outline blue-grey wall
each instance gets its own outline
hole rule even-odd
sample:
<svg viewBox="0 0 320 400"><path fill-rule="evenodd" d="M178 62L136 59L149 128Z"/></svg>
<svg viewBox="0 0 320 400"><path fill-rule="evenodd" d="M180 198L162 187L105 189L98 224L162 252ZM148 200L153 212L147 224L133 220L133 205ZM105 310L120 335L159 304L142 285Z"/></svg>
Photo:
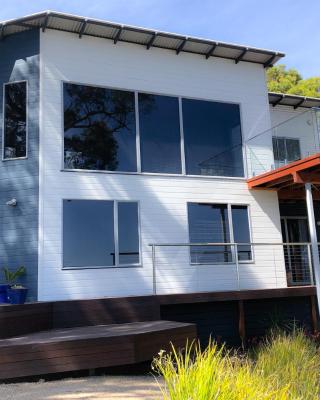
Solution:
<svg viewBox="0 0 320 400"><path fill-rule="evenodd" d="M29 300L35 300L37 296L38 252L38 214L39 150L39 29L9 36L0 41L0 105L1 155L3 147L2 139L3 119L3 94L2 90L3 84L10 81L23 80L28 80L28 159L2 161L2 156L0 162L0 268L7 266L11 269L24 264L28 273L22 282L29 287ZM18 203L15 208L4 204L12 198L16 198ZM0 275L0 281L2 281L2 269Z"/></svg>

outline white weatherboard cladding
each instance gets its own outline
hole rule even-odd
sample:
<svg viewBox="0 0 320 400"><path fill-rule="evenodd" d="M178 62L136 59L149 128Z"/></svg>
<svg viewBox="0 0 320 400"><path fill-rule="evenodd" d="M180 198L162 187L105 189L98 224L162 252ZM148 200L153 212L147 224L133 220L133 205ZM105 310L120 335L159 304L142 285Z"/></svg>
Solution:
<svg viewBox="0 0 320 400"><path fill-rule="evenodd" d="M114 44L110 41L88 37L80 38L76 35L48 30L41 34L41 123L40 154L41 160L40 193L39 300L87 298L104 296L139 295L152 294L152 265L150 243L188 243L187 202L200 202L248 204L250 209L253 242L281 242L280 222L277 198L275 193L260 192L250 193L244 179L230 179L220 178L118 174L62 171L62 150L63 140L62 117L62 81L66 81L205 99L240 103L243 133L247 138L258 132L270 128L270 121L264 70L258 65L212 58L207 60L196 55L184 54L177 56L169 51L152 48L148 51L142 47L123 43ZM71 270L62 270L62 202L63 198L134 200L139 202L142 254L142 266L135 268L122 268ZM235 265L191 266L185 249L159 249L156 254L158 270L157 288L160 293L237 289ZM282 260L277 253L269 260L270 252L266 248L255 250L255 263L241 265L241 283L243 288L285 287L285 273ZM275 258L278 269L274 269Z"/></svg>
<svg viewBox="0 0 320 400"><path fill-rule="evenodd" d="M300 139L301 154L302 158L313 154L319 151L319 134L317 130L316 116L313 110L300 108L296 110L292 107L278 106L276 107L270 107L271 122L273 127L272 134L279 137L295 138Z"/></svg>

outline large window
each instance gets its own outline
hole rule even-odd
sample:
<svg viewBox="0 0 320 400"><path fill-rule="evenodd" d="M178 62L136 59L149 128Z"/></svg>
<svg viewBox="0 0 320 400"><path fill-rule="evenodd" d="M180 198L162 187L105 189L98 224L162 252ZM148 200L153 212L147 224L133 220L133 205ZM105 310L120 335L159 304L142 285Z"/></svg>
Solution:
<svg viewBox="0 0 320 400"><path fill-rule="evenodd" d="M300 143L299 139L280 137L272 137L273 145L273 150L274 154L275 166L277 168L287 164L291 162L299 160L301 158Z"/></svg>
<svg viewBox="0 0 320 400"><path fill-rule="evenodd" d="M187 99L182 99L183 111L183 119L186 167L187 174L198 175L206 175L231 176L240 177L244 175L243 165L242 146L241 128L239 106L234 104L220 103L216 102Z"/></svg>
<svg viewBox="0 0 320 400"><path fill-rule="evenodd" d="M230 245L222 245L224 243L250 243L250 235L248 213L247 206L220 204L188 203L189 239L191 243L201 244L210 243L216 243L221 245L207 246L191 246L190 254L192 263L202 264L221 263L228 263L234 261L234 254L235 248ZM238 248L238 257L239 261L247 261L252 259L251 246L241 244Z"/></svg>
<svg viewBox="0 0 320 400"><path fill-rule="evenodd" d="M122 202L91 200L63 200L63 267L68 268L102 267L136 265L140 263L138 212L138 204L135 202Z"/></svg>
<svg viewBox="0 0 320 400"><path fill-rule="evenodd" d="M195 100L175 97L81 85L64 83L64 165L66 169L79 169L130 172L138 172L217 176L244 177L241 125L239 105L209 101Z"/></svg>
<svg viewBox="0 0 320 400"><path fill-rule="evenodd" d="M135 116L135 101L133 92L108 89L97 87L64 83L64 156L65 168L118 171L131 172L136 171L136 139Z"/></svg>
<svg viewBox="0 0 320 400"><path fill-rule="evenodd" d="M4 89L4 111L3 154L3 159L10 159L26 157L27 139L27 82L14 82L12 83L5 84Z"/></svg>
<svg viewBox="0 0 320 400"><path fill-rule="evenodd" d="M176 173L181 173L181 149L180 134L179 111L179 98L140 93L139 96L139 110L140 130L141 152L141 166L143 172Z"/></svg>

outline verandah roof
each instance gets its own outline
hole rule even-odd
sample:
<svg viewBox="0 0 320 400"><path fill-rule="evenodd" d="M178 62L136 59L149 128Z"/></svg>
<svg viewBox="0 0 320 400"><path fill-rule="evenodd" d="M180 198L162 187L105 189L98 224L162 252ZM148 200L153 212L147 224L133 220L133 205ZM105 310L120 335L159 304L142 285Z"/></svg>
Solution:
<svg viewBox="0 0 320 400"><path fill-rule="evenodd" d="M299 198L304 197L304 185L307 183L311 183L316 187L320 186L320 153L315 154L270 171L251 178L247 180L248 188L250 189L265 190L270 190L279 191L279 198ZM315 198L320 200L320 192L315 192Z"/></svg>

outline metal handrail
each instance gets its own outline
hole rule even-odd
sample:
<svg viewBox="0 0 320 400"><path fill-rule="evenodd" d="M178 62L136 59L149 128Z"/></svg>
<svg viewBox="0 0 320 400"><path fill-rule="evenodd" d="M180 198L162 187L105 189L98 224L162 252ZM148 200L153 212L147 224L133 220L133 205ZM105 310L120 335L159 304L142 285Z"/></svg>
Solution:
<svg viewBox="0 0 320 400"><path fill-rule="evenodd" d="M236 245L240 246L248 245L246 246L253 245L251 246L262 245L268 245L272 246L276 245L281 246L287 245L285 246L294 245L311 245L311 242L256 242L228 242L216 243L218 242L210 243L207 242L205 243L198 242L200 243L150 243L149 246L162 247L168 247L173 246L171 247L188 246L226 246L230 245L234 246ZM318 244L320 245L320 241Z"/></svg>
<svg viewBox="0 0 320 400"><path fill-rule="evenodd" d="M229 246L231 247L230 251L232 252L232 261L225 264L231 264L236 265L237 282L238 290L241 291L240 282L240 277L239 264L243 262L239 258L239 247L245 246L249 246L253 247L258 246L278 246L290 248L296 246L306 246L307 248L311 282L315 281L314 280L313 272L312 268L311 249L310 250L311 242L272 242L274 243L266 242L246 242L240 243L236 242L210 243L198 243L152 243L148 245L152 248L152 266L153 272L152 276L153 280L153 293L156 294L157 293L156 262L156 247L198 247ZM224 264L222 261L221 264Z"/></svg>

